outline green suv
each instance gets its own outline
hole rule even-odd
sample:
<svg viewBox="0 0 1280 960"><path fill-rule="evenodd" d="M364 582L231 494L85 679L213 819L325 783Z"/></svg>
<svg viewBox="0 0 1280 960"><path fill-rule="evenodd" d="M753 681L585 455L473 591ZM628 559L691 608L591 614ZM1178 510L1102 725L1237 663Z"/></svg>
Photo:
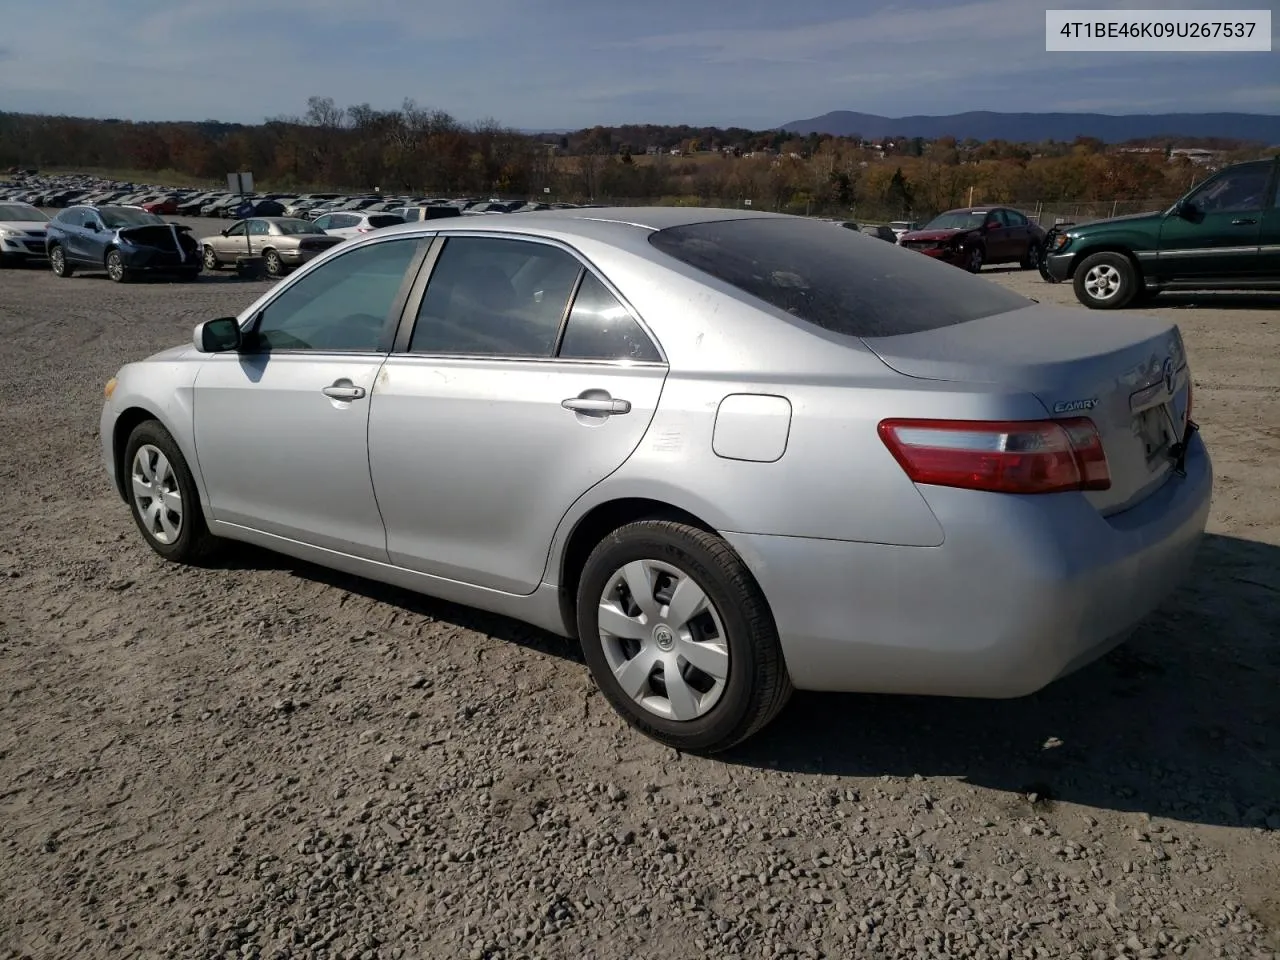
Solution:
<svg viewBox="0 0 1280 960"><path fill-rule="evenodd" d="M1280 156L1232 165L1214 174L1164 211L1112 218L1049 230L1040 266L1041 275L1050 282L1072 281L1077 299L1090 308L1119 309L1163 290L1190 289L1267 290L1280 289L1280 160Z"/></svg>

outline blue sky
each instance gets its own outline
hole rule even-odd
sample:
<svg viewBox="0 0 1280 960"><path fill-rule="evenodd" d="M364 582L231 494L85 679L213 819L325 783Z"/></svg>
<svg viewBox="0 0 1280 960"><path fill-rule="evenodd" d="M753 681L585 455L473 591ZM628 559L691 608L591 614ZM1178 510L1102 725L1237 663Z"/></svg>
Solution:
<svg viewBox="0 0 1280 960"><path fill-rule="evenodd" d="M1045 53L1044 4L1028 0L449 0L62 0L5 0L0 38L0 110L148 119L212 119L257 122L266 117L302 113L311 94L389 109L408 97L469 122L490 117L513 127L548 129L637 122L731 125L764 128L842 108L885 115L944 114L968 110L1142 112L1280 112L1280 75L1275 52L1198 54ZM1052 8L1275 8L1277 0L1136 3L1092 0L1054 0Z"/></svg>

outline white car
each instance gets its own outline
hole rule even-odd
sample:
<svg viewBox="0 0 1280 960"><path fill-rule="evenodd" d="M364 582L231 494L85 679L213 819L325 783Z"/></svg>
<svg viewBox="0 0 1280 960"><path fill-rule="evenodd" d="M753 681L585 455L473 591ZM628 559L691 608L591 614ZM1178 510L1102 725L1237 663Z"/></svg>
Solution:
<svg viewBox="0 0 1280 960"><path fill-rule="evenodd" d="M312 222L328 235L348 238L363 235L384 227L405 223L402 217L387 213L367 213L356 211L338 211L322 215Z"/></svg>
<svg viewBox="0 0 1280 960"><path fill-rule="evenodd" d="M21 202L0 202L0 265L20 264L32 259L44 259L46 255L46 235L49 217L33 205Z"/></svg>

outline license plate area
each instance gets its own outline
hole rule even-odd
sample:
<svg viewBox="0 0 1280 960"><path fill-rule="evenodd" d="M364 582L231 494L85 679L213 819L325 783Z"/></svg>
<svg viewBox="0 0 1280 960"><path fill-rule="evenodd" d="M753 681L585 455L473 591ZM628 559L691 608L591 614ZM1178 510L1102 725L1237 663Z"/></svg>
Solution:
<svg viewBox="0 0 1280 960"><path fill-rule="evenodd" d="M1149 467L1154 467L1157 463L1167 460L1170 449L1178 440L1174 426L1174 413L1169 402L1150 407L1135 415L1133 428L1134 433L1143 446L1145 459Z"/></svg>

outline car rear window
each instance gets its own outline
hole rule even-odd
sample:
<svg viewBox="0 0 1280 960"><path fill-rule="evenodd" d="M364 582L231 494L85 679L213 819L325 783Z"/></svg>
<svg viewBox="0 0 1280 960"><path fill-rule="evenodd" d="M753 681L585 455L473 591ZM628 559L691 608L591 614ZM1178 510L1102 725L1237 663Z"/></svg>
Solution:
<svg viewBox="0 0 1280 960"><path fill-rule="evenodd" d="M655 231L648 241L659 250L804 321L829 331L856 337L884 337L928 331L1026 307L1033 302L983 278L859 232L831 229L830 224L798 217L733 219L689 224Z"/></svg>
<svg viewBox="0 0 1280 960"><path fill-rule="evenodd" d="M387 214L375 214L369 216L368 220L371 226L375 228L381 228L405 222L404 218L395 215Z"/></svg>

